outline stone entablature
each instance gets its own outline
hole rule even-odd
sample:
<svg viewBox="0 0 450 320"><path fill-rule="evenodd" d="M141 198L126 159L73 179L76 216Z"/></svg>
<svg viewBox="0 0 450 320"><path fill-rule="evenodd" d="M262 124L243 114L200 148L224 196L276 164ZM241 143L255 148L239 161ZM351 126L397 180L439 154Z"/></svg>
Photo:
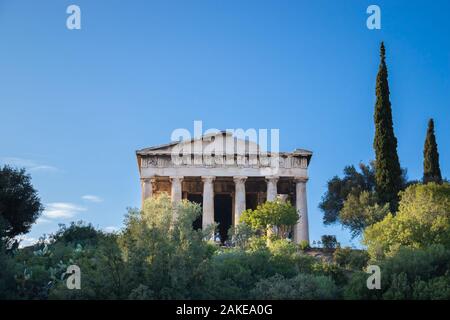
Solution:
<svg viewBox="0 0 450 320"><path fill-rule="evenodd" d="M241 167L256 168L276 166L283 169L288 169L295 168L306 169L308 165L308 155L299 155L283 153L275 155L247 155L241 156L236 154L232 155L183 155L178 157L171 154L143 154L141 166L143 168L152 168L181 167L187 167L191 168L200 167Z"/></svg>
<svg viewBox="0 0 450 320"><path fill-rule="evenodd" d="M313 152L302 149L298 149L291 153L281 152L274 153L262 152L257 144L247 141L236 139L224 133L219 133L188 141L175 142L160 146L143 149L136 152L141 180L143 201L148 198L161 192L166 192L170 194L173 201L178 201L184 198L200 197L203 209L202 226L206 227L217 219L215 212L216 196L228 196L232 203L230 212L220 212L221 220L225 214L230 216L225 217L233 224L238 223L241 214L248 206L253 207L265 201L272 201L281 196L291 202L297 207L299 214L299 221L293 231L293 237L296 242L309 241L306 189L306 183L308 179L307 169ZM230 149L216 147L231 143L233 153L223 151Z"/></svg>

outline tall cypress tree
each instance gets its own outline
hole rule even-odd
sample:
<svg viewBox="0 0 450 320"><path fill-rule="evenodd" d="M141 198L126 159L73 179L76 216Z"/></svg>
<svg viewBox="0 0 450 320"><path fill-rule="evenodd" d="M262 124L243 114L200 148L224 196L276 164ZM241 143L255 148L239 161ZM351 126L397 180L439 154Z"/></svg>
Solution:
<svg viewBox="0 0 450 320"><path fill-rule="evenodd" d="M434 122L431 118L428 123L428 127L424 147L424 161L423 165L424 169L423 178L423 183L434 182L441 183L442 179L439 162L439 155L435 136L434 127Z"/></svg>
<svg viewBox="0 0 450 320"><path fill-rule="evenodd" d="M402 173L397 152L397 140L394 134L393 126L391 105L389 97L388 73L385 58L385 49L383 41L380 48L380 63L376 81L376 100L374 116L375 126L375 134L373 146L374 146L376 157L375 169L376 189L380 203L389 203L391 211L395 212L398 205L398 193L402 187Z"/></svg>

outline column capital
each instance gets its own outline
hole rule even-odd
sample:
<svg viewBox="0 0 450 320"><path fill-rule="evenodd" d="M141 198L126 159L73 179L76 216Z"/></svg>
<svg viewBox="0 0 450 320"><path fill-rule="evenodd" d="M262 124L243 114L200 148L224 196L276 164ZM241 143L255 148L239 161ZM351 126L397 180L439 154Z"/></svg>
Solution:
<svg viewBox="0 0 450 320"><path fill-rule="evenodd" d="M212 183L216 178L216 176L201 176L202 181L205 183Z"/></svg>
<svg viewBox="0 0 450 320"><path fill-rule="evenodd" d="M279 178L279 176L265 176L266 181L277 182L278 182Z"/></svg>
<svg viewBox="0 0 450 320"><path fill-rule="evenodd" d="M247 176L234 176L233 179L236 184L241 183L245 183L245 182L247 178Z"/></svg>
<svg viewBox="0 0 450 320"><path fill-rule="evenodd" d="M297 183L305 183L310 179L307 177L294 177L294 181Z"/></svg>
<svg viewBox="0 0 450 320"><path fill-rule="evenodd" d="M185 176L170 176L169 178L173 181L175 180L176 181L182 181L184 177Z"/></svg>

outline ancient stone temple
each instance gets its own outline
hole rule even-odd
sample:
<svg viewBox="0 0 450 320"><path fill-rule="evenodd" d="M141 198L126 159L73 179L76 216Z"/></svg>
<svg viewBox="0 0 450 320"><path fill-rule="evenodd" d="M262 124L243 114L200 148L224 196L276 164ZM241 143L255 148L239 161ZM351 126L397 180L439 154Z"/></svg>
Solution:
<svg viewBox="0 0 450 320"><path fill-rule="evenodd" d="M142 201L161 192L168 192L174 202L185 199L202 204L203 215L196 223L198 227L204 227L214 222L218 223L219 234L222 241L226 240L229 227L238 223L241 213L248 208L255 209L258 204L280 198L290 202L298 208L299 222L294 228L292 236L295 242L309 241L306 184L308 180L308 166L312 156L312 152L298 148L292 152L270 152L262 150L259 145L246 139L239 139L226 132L220 132L185 141L180 141L143 149L136 152L142 188Z"/></svg>

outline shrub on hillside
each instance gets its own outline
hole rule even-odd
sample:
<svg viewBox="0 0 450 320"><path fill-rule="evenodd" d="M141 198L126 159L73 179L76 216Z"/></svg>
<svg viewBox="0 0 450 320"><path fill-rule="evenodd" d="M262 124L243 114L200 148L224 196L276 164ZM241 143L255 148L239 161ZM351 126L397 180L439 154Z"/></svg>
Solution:
<svg viewBox="0 0 450 320"><path fill-rule="evenodd" d="M412 185L400 194L401 199L398 212L396 216L389 214L381 221L367 228L364 234L364 243L368 246L368 250L372 258L376 259L384 256L394 254L400 247L404 246L412 248L424 248L436 244L441 244L450 249L450 183L439 184L431 183L425 185L419 184Z"/></svg>
<svg viewBox="0 0 450 320"><path fill-rule="evenodd" d="M334 299L338 297L338 290L334 282L330 277L322 276L318 276L307 274L300 274L292 278L286 278L278 274L274 276L266 279L260 280L251 291L250 295L254 299L273 299L277 300L296 299L303 299L307 300L318 299Z"/></svg>
<svg viewBox="0 0 450 320"><path fill-rule="evenodd" d="M450 282L450 250L441 245L435 245L422 249L402 248L397 251L395 255L373 263L379 265L381 270L381 290L371 290L367 289L366 282L368 274L361 272L354 273L344 290L344 297L348 299L450 299L450 290L448 285Z"/></svg>
<svg viewBox="0 0 450 320"><path fill-rule="evenodd" d="M366 250L356 250L349 247L345 247L343 248L337 248L333 254L333 258L334 262L338 264L339 266L347 269L356 270L361 270L366 267L369 260L369 256Z"/></svg>

